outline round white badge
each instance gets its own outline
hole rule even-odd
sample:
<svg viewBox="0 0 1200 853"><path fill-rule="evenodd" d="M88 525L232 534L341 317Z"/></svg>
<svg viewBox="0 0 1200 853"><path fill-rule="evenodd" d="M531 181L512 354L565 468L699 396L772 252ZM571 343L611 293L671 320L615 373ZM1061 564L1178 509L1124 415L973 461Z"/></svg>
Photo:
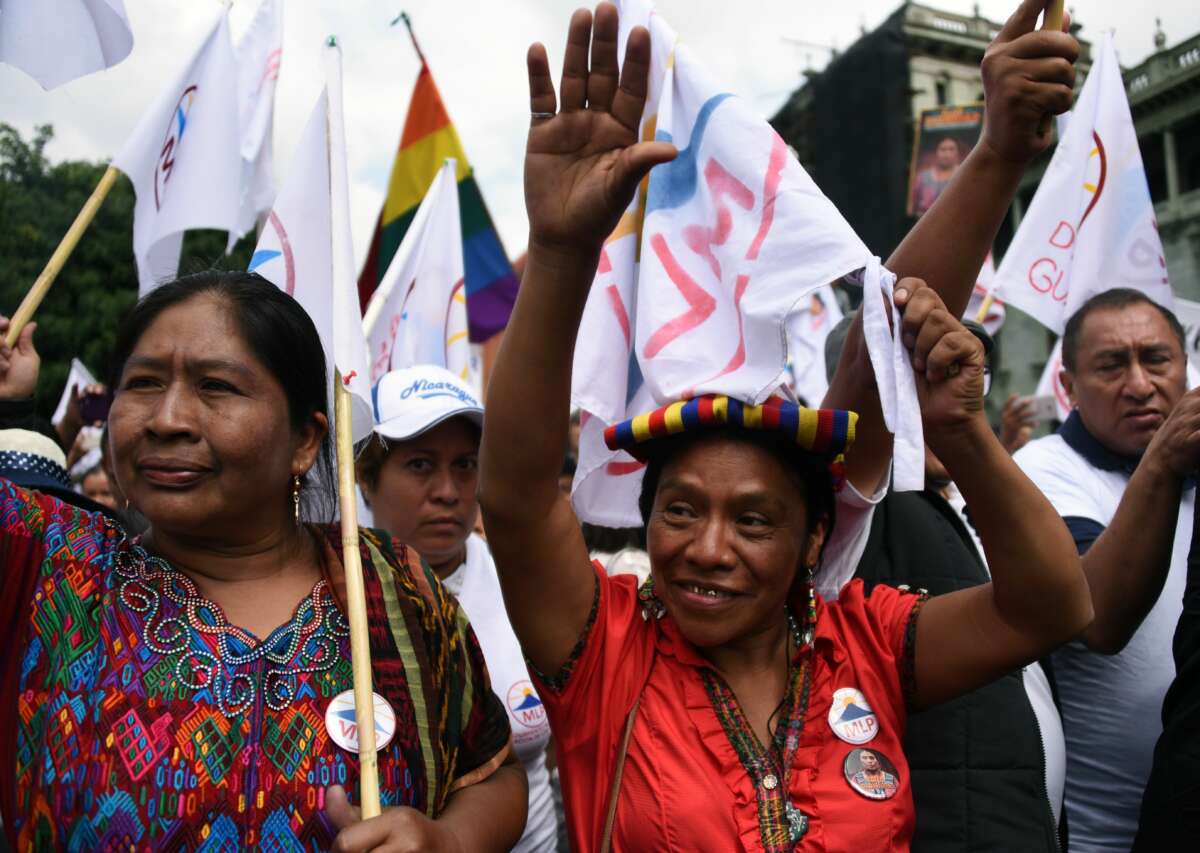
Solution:
<svg viewBox="0 0 1200 853"><path fill-rule="evenodd" d="M358 730L355 709L353 690L347 690L333 698L327 708L325 715L325 724L328 733L336 744L347 751L359 753ZM376 747L377 751L387 746L393 738L396 728L396 719L394 711L388 702L377 693L373 693L374 707Z"/></svg>
<svg viewBox="0 0 1200 853"><path fill-rule="evenodd" d="M828 716L829 725L837 737L848 743L859 744L867 743L875 737L878 732L878 720L862 692L855 688L845 687L834 691L833 700Z"/></svg>

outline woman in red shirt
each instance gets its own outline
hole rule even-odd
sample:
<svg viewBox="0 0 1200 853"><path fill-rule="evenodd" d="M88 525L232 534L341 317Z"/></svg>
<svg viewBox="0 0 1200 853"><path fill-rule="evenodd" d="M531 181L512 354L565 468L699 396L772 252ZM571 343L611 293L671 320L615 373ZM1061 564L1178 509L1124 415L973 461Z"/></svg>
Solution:
<svg viewBox="0 0 1200 853"><path fill-rule="evenodd" d="M778 399L756 408L719 396L683 400L609 430L606 440L647 460L640 506L647 528L652 580L639 591L630 577L610 578L590 564L576 517L556 481L567 436L572 348L602 246L648 169L675 156L673 145L636 141L646 90L650 38L644 29L633 30L618 83L616 10L602 3L594 17L578 11L570 23L559 112L544 49L535 44L528 56L533 122L527 143L526 196L531 231L524 283L491 381L481 469L481 507L514 628L533 667L554 729L573 849L602 850L613 803L612 847L629 850L906 850L914 813L900 741L908 710L952 698L1037 658L1081 631L1091 620L1090 598L1070 536L1049 505L997 442L982 412L983 351L932 290L916 279L902 279L895 296L915 367L927 442L948 467L972 508L995 581L933 599L879 585L869 594L855 581L831 604L813 592L813 573L841 553L834 522L836 458L859 432L867 447L850 461L850 483L872 490L884 479L891 454L872 382L846 368L829 393L864 412L803 410ZM862 364L861 344L852 344L843 359ZM905 270L913 259L898 252L892 267Z"/></svg>

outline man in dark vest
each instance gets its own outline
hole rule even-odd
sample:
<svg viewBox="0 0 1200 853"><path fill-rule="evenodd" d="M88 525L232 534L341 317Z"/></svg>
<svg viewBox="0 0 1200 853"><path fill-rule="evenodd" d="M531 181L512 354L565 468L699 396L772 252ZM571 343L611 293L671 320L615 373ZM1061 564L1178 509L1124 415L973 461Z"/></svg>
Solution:
<svg viewBox="0 0 1200 853"><path fill-rule="evenodd" d="M1065 763L1062 728L1046 673L1036 664L960 698L909 716L903 747L910 767L916 822L911 848L916 853L979 851L1055 852L1062 849L1059 832ZM926 450L926 489L918 492L890 492L874 506L866 546L853 577L862 578L868 588L878 583L926 590L933 596L988 582L990 577L955 490L941 462ZM849 321L847 317L826 339L826 364L836 366ZM993 342L980 325L968 322L967 326L981 338L990 357Z"/></svg>

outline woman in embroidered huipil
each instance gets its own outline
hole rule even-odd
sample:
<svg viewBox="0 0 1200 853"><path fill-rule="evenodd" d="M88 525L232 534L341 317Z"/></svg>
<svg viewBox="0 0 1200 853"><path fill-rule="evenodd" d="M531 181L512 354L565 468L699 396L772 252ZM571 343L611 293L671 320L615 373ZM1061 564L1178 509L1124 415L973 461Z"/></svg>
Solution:
<svg viewBox="0 0 1200 853"><path fill-rule="evenodd" d="M138 540L105 519L0 480L0 619L10 630L0 669L0 800L5 828L17 849L226 850L327 850L363 850L394 842L396 850L504 849L522 833L525 805L524 773L512 760L507 716L491 691L479 648L462 613L412 551L365 530L361 537L375 688L395 712L394 734L378 755L384 815L359 823L354 807L359 767L348 720L326 710L352 684L340 543L337 525L301 523L300 504L310 517L329 519L334 502L321 484L331 484L325 363L316 328L295 300L252 273L204 273L166 284L137 303L118 334L109 435L119 489L151 524ZM31 398L39 368L29 326L15 349L0 351L0 400Z"/></svg>
<svg viewBox="0 0 1200 853"><path fill-rule="evenodd" d="M911 350L927 441L954 475L978 524L995 583L934 598L883 586L847 585L834 603L813 592L814 571L835 571L862 554L863 508L883 480L892 454L870 369L841 370L829 394L843 409L809 410L775 397L756 407L716 393L686 398L606 429L604 440L645 463L639 510L646 525L652 577L639 592L632 577L609 577L589 562L577 520L556 482L567 435L573 347L593 279L606 290L593 303L619 335L627 292L604 285L627 224L622 217L648 171L639 289L657 275L664 285L636 295L638 307L660 299L679 306L677 318L634 346L642 367L660 351L680 370L707 350L727 347L732 371L751 350L738 348L732 307L725 307L727 326L690 345L689 330L709 322L713 300L751 301L755 287L778 288L779 269L741 263L749 245L778 257L777 243L805 232L795 201L806 193L793 174L773 197L769 149L731 99L701 102L683 78L681 51L666 75L674 124L657 131L678 131L681 115L698 114L690 140L638 142L651 53L647 30L631 28L619 67L617 12L606 4L573 16L565 52L559 104L542 46L528 52L532 118L524 172L531 240L522 286L490 384L481 458L480 503L513 626L536 676L554 733L573 850L583 853L602 847L612 791L616 791L612 850L882 851L907 849L914 812L901 741L908 710L951 698L1031 661L1075 635L1092 618L1088 590L1069 535L1045 500L1000 447L982 412L983 348L921 280L903 278L894 298L903 315L897 334ZM856 781L865 748L893 779L885 785ZM634 382L627 351L616 351L611 370ZM748 134L744 153L729 150L730 127ZM632 460L617 456L612 479L631 477ZM842 356L861 366L867 357L859 339ZM838 463L857 433L865 447ZM913 267L911 253L892 256L896 269ZM689 226L680 210L713 220ZM688 202L704 185L710 204ZM770 223L785 211L790 232Z"/></svg>

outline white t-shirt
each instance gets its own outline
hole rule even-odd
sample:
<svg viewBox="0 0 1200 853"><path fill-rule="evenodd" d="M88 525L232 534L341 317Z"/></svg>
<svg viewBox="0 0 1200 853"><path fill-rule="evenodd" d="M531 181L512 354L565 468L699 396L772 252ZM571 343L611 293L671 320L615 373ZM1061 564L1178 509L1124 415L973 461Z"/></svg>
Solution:
<svg viewBox="0 0 1200 853"><path fill-rule="evenodd" d="M555 850L557 832L556 819L546 761L546 751L550 738L550 727L545 709L530 679L520 646L507 617L494 561L484 540L472 532L466 543L466 561L452 574L443 580L443 585L457 597L468 618L479 641L492 682L493 689L508 712L515 750L527 773L529 789L528 816L524 833L513 850L523 853L542 853Z"/></svg>
<svg viewBox="0 0 1200 853"><path fill-rule="evenodd" d="M1072 641L1054 654L1053 661L1067 749L1066 800L1071 853L1130 850L1136 832L1142 796L1151 765L1154 746L1161 732L1161 705L1176 672L1171 652L1173 635L1181 611L1192 525L1195 490L1186 491L1178 515L1170 569L1160 597L1124 650L1113 657L1090 651L1081 641ZM1015 454L1014 460L1039 488L1062 517L1090 519L1105 527L1111 522L1129 481L1126 473L1098 468L1057 434L1031 442Z"/></svg>

